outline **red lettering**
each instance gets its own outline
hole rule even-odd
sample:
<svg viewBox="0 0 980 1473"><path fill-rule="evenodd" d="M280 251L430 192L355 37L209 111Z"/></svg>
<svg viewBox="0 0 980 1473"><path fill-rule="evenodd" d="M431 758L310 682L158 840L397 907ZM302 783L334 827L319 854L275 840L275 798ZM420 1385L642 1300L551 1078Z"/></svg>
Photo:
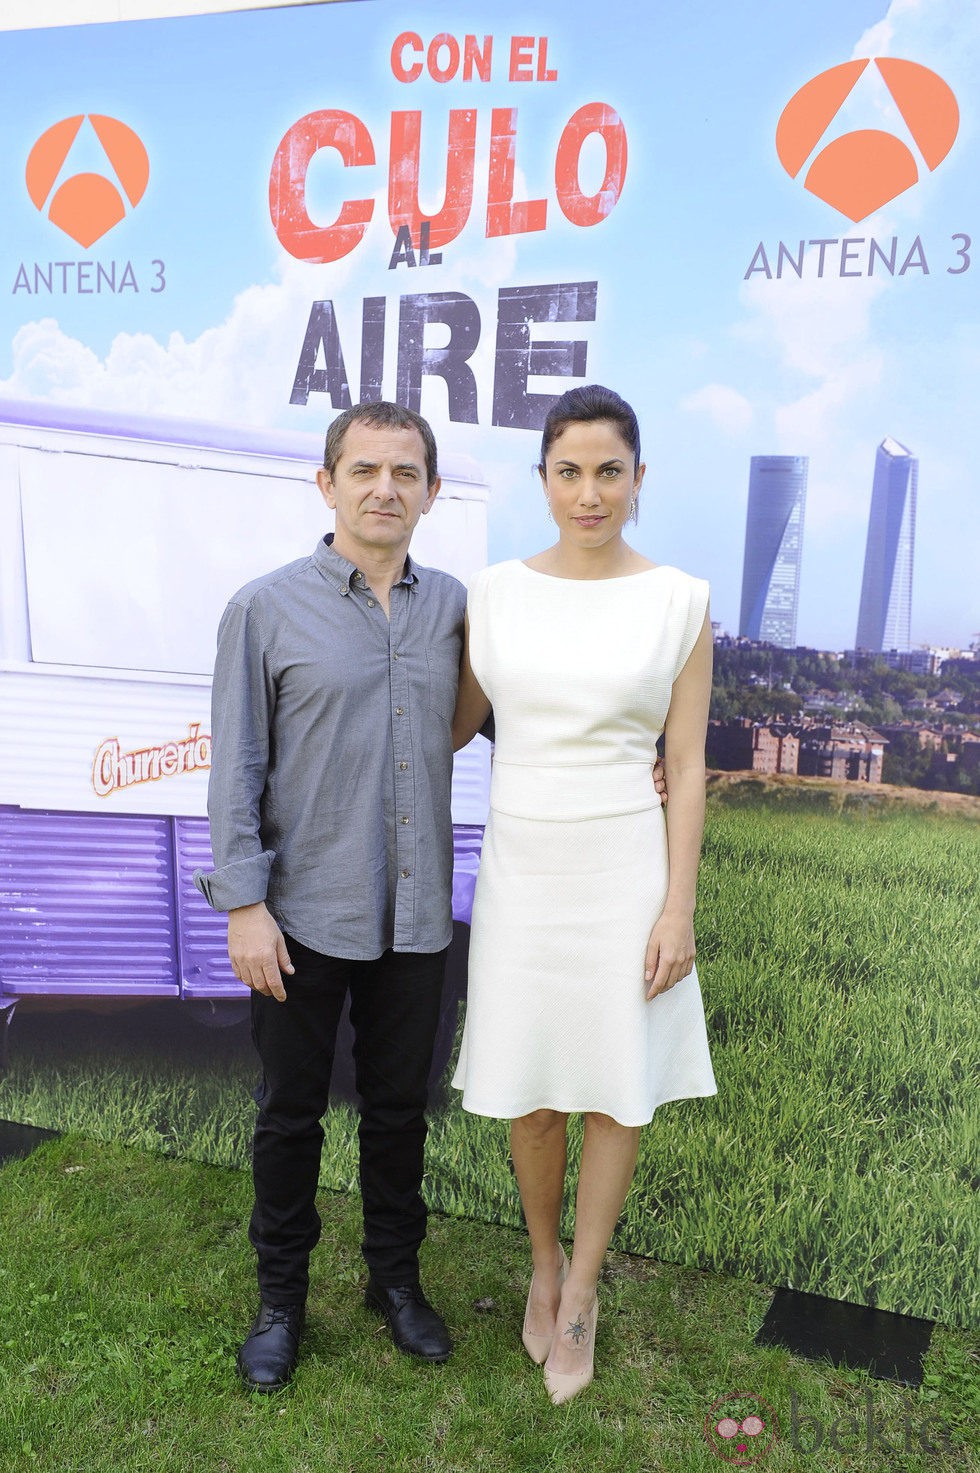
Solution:
<svg viewBox="0 0 980 1473"><path fill-rule="evenodd" d="M413 241L418 241L422 219L430 221L429 245L434 251L455 239L465 226L472 205L477 113L475 109L452 109L449 114L446 182L442 207L436 215L421 210L419 199L421 132L421 112L413 111L392 113L389 183L389 217L394 233L407 224Z"/></svg>
<svg viewBox="0 0 980 1473"><path fill-rule="evenodd" d="M556 154L555 179L558 202L563 213L571 223L581 226L590 226L598 223L612 211L623 189L627 162L627 139L624 125L616 112L606 104L592 103L583 106L575 112L563 131ZM582 193L579 181L579 161L585 138L596 132L602 137L606 151L606 165L603 181L595 195L587 196Z"/></svg>
<svg viewBox="0 0 980 1473"><path fill-rule="evenodd" d="M475 35L466 35L464 43L463 81L471 81L475 70L481 81L489 82L491 78L492 36L484 36L482 53L477 46L477 39Z"/></svg>
<svg viewBox="0 0 980 1473"><path fill-rule="evenodd" d="M391 53L391 64L393 73L397 80L404 83L414 82L422 73L422 63L418 59L410 68L405 68L403 61L403 55L406 47L411 46L415 52L420 53L422 49L422 39L417 33L409 32L403 32L393 43Z"/></svg>
<svg viewBox="0 0 980 1473"><path fill-rule="evenodd" d="M557 80L558 73L556 69L549 69L547 65L548 38L543 36L539 40L536 79L542 82L551 82Z"/></svg>
<svg viewBox="0 0 980 1473"><path fill-rule="evenodd" d="M345 168L374 164L375 156L372 140L366 126L356 116L340 110L323 110L306 115L290 128L277 149L270 176L269 201L272 222L281 244L293 257L319 264L337 261L351 252L361 239L373 213L373 202L370 198L344 202L336 220L330 226L319 226L310 219L305 202L306 175L312 158L320 149L330 147L338 150Z"/></svg>
<svg viewBox="0 0 980 1473"><path fill-rule="evenodd" d="M543 199L529 200L513 203L516 149L517 109L495 108L492 113L486 224L487 238L541 230L546 227L547 201Z"/></svg>
<svg viewBox="0 0 980 1473"><path fill-rule="evenodd" d="M462 62L462 81L472 81L476 75L483 82L490 82L493 36L484 35L481 49L476 35L466 34L462 44L450 33L441 33L433 38L426 49L419 33L407 31L400 34L393 43L390 57L393 74L399 82L410 83L418 80L423 71L422 56L425 52L425 68L434 81L445 83L458 76ZM414 56L410 65L406 65L405 52L409 47ZM440 58L443 51L448 54L444 63ZM549 75L543 80L553 80L553 75ZM539 70L544 63L539 60Z"/></svg>
<svg viewBox="0 0 980 1473"><path fill-rule="evenodd" d="M450 33L442 33L431 40L427 54L427 63L430 76L437 82L448 82L457 74L460 61L460 48L455 38ZM439 66L439 54L443 47L448 48L449 58L448 65L444 67Z"/></svg>
<svg viewBox="0 0 980 1473"><path fill-rule="evenodd" d="M345 169L375 164L375 147L366 125L354 115L337 109L308 113L287 131L275 154L269 180L269 212L280 243L295 258L319 264L328 264L349 254L361 240L374 213L373 198L345 199L334 222L322 225L311 219L307 206L307 177L312 159L322 149L335 149ZM404 234L422 250L422 222L429 224L427 248L436 252L461 235L473 205L477 120L477 109L453 109L449 111L443 199L437 211L423 209L420 198L422 112L413 110L392 112L388 166L388 213L394 235ZM595 101L578 109L566 124L559 141L554 168L556 195L561 211L570 222L581 227L596 225L612 211L624 188L628 156L626 129L614 108ZM547 222L548 200L541 198L515 200L517 108L492 109L487 185L486 236L491 238L543 230ZM594 194L585 194L580 176L583 153L592 134L597 134L606 155L601 183ZM461 53L450 51L450 63L458 67ZM431 198L432 184L427 180L426 198Z"/></svg>
<svg viewBox="0 0 980 1473"><path fill-rule="evenodd" d="M533 81L534 37L522 36L515 36L511 38L510 54L509 81Z"/></svg>

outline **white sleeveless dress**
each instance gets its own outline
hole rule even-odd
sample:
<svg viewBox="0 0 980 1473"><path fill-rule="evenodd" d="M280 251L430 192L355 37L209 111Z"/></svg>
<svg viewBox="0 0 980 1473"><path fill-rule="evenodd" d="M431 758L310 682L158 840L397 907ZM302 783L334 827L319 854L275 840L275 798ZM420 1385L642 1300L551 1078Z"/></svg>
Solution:
<svg viewBox="0 0 980 1473"><path fill-rule="evenodd" d="M615 580L569 580L538 573L516 559L483 570L475 576L469 592L470 652L474 672L493 706L496 732L489 815L473 906L466 1019L454 1086L462 1090L465 1110L499 1118L513 1118L540 1109L604 1112L626 1126L644 1124L665 1101L716 1093L696 972L650 1002L645 999L644 960L649 933L665 902L668 876L665 821L650 776L674 681L694 647L707 608L708 584L667 565Z"/></svg>

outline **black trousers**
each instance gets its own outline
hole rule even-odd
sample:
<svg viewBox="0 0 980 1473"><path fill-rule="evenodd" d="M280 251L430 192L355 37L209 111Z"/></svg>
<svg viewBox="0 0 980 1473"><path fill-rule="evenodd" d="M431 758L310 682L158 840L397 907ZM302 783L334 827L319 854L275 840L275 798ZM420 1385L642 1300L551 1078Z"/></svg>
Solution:
<svg viewBox="0 0 980 1473"><path fill-rule="evenodd" d="M321 1223L315 1205L323 1135L321 1119L326 1110L338 1023L348 990L354 1043L355 1080L362 1103L359 1126L360 1181L364 1224L362 1251L372 1277L383 1286L410 1284L418 1281L418 1250L426 1232L426 1209L421 1193L426 1132L427 1077L439 1018L446 952L417 954L388 951L374 961L354 961L321 955L289 937L285 939L296 973L284 979L286 1002L255 993L251 997L252 1034L264 1075L255 1097L259 1108L253 1143L254 1206L248 1236L257 1253L260 1296L271 1304L299 1304L307 1299L309 1255L319 1238Z"/></svg>

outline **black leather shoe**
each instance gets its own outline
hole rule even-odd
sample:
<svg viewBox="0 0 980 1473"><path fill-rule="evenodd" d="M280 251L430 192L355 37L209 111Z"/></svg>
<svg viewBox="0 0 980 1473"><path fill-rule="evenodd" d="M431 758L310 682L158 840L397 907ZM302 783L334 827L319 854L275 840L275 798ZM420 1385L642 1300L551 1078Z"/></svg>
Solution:
<svg viewBox="0 0 980 1473"><path fill-rule="evenodd" d="M365 1305L386 1319L395 1345L400 1351L433 1362L445 1361L451 1353L452 1344L444 1321L428 1302L418 1284L394 1287L377 1285L373 1280L369 1280L365 1294Z"/></svg>
<svg viewBox="0 0 980 1473"><path fill-rule="evenodd" d="M236 1364L240 1375L248 1389L261 1392L273 1392L286 1386L290 1380L296 1365L299 1342L305 1318L303 1305L275 1306L262 1302L247 1338L239 1351Z"/></svg>

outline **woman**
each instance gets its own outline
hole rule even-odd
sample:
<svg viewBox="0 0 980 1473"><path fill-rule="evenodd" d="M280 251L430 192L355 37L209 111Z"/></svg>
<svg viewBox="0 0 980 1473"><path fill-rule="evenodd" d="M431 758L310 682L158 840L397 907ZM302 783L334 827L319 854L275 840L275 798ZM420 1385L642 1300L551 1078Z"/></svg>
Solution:
<svg viewBox="0 0 980 1473"><path fill-rule="evenodd" d="M556 1405L579 1393L592 1379L599 1271L634 1173L640 1127L665 1100L715 1093L694 959L693 913L704 810L704 745L710 689L711 643L706 584L673 568L654 565L626 544L623 529L634 518L644 473L635 414L613 391L595 385L566 392L546 416L538 471L559 538L537 556L484 569L472 582L454 742L463 745L494 708L496 743L488 821L473 911L467 1017L455 1084L468 1111L511 1120L511 1149L531 1244L533 1269L522 1338ZM586 1114L572 1256L567 1260L558 1238L566 1165L566 1126L570 1112ZM666 732L667 824L649 777L661 729Z"/></svg>

